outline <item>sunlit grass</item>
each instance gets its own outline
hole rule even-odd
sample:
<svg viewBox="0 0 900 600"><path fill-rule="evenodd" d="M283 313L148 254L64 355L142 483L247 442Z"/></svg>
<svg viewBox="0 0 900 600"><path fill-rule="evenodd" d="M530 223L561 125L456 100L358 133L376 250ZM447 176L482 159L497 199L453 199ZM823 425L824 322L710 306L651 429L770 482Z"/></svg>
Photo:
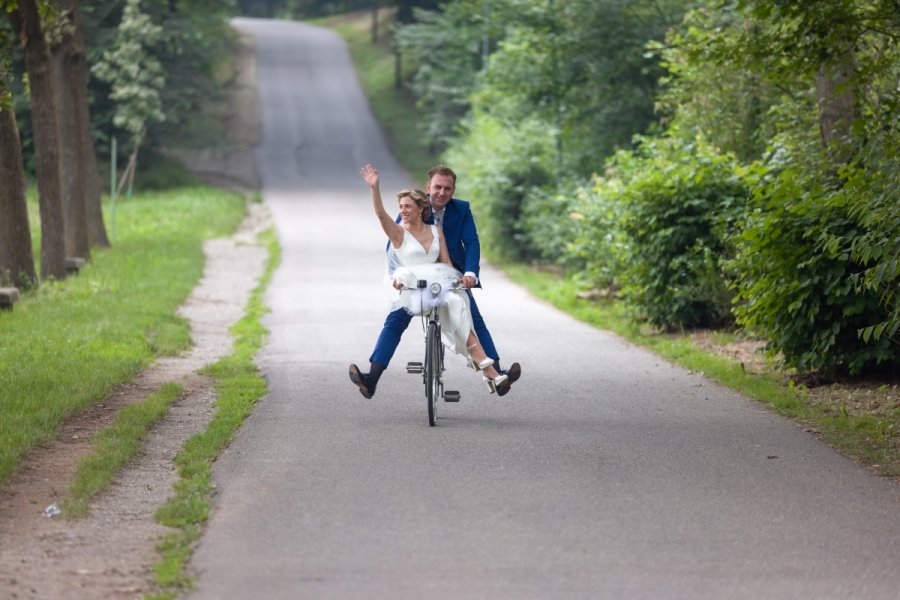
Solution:
<svg viewBox="0 0 900 600"><path fill-rule="evenodd" d="M173 382L165 385L142 402L124 407L117 413L115 423L97 433L91 440L92 450L79 461L75 475L68 489L62 508L65 517L78 517L87 511L93 498L112 484L117 471L129 463L141 447L151 427L165 415L170 405L179 397L182 388Z"/></svg>
<svg viewBox="0 0 900 600"><path fill-rule="evenodd" d="M43 282L39 288L25 294L12 311L0 312L0 484L6 481L23 455L38 444L53 438L62 420L101 399L118 383L128 380L160 354L174 354L190 346L188 324L175 313L201 277L204 264L203 240L232 233L246 212L242 196L202 186L156 193L139 194L117 206L117 235L112 249L93 249L93 260L77 275L62 281Z"/></svg>

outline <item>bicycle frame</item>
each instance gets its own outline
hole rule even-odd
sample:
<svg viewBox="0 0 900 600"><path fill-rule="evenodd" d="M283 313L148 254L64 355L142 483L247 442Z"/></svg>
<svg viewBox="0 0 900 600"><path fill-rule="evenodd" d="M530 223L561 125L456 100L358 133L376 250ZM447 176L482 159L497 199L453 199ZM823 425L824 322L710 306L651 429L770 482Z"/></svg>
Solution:
<svg viewBox="0 0 900 600"><path fill-rule="evenodd" d="M435 427L437 418L437 407L439 399L443 398L445 402L459 402L459 391L444 391L442 378L444 371L444 346L441 340L441 327L438 307L434 307L422 312L421 319L425 336L425 354L423 363L410 362L407 366L407 373L423 373L429 425ZM419 279L417 288L402 288L407 290L418 289L422 295L426 293L427 282ZM442 290L440 284L433 283L429 291L436 297ZM451 285L450 289L456 291L466 289L455 280Z"/></svg>

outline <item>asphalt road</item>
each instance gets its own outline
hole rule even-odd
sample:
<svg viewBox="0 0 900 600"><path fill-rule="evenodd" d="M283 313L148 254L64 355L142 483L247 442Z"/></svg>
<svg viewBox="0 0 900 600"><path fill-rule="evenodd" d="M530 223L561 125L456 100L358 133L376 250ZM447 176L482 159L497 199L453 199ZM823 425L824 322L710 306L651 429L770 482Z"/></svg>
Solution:
<svg viewBox="0 0 900 600"><path fill-rule="evenodd" d="M192 599L297 598L371 599L478 598L900 599L900 489L872 475L793 424L758 405L609 334L587 326L534 299L486 265L477 298L505 363L521 361L524 375L505 398L492 397L458 356L449 357L446 381L463 393L459 405L444 404L437 428L428 428L420 378L404 373L405 361L419 359L424 342L414 321L373 399L365 401L346 377L348 362L366 363L386 312L381 282L384 238L371 208L368 189L357 173L364 162L373 162L383 174L385 199L411 182L392 157L360 91L344 45L333 33L295 23L241 20L236 23L256 36L264 138L255 156L265 199L275 218L284 256L265 299L273 311L264 320L271 334L258 359L271 391L215 466L216 507L190 566L199 577ZM466 181L459 180L457 196L467 198Z"/></svg>

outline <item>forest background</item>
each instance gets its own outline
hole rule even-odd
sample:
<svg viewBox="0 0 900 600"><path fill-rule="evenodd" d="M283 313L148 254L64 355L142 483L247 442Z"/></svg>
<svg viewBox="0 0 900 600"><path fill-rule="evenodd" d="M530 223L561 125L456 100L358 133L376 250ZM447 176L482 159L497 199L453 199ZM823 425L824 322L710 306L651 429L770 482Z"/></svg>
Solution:
<svg viewBox="0 0 900 600"><path fill-rule="evenodd" d="M222 94L228 83L222 72L234 40L226 18L235 14L304 19L364 9L372 14L371 38L394 59L394 89L416 104L418 119L403 126L426 143L422 162L448 161L459 174L478 213L483 243L493 258L553 269L576 293L610 299L635 322L658 334L712 328L761 342L782 371L809 385L839 381L874 381L896 386L900 355L900 177L897 163L900 12L894 0L706 0L478 0L381 2L309 0L141 2L137 0L57 1L1 0L7 19L0 22L0 175L0 283L29 288L66 274L66 257L90 258L91 247L109 245L103 220L101 186L113 155L125 166L117 191L175 185L189 177L169 152L180 146L204 147L218 138L216 118L197 109ZM900 409L895 401L879 407L883 432L897 444ZM22 211L29 178L36 182L39 213ZM60 90L84 89L69 99Z"/></svg>

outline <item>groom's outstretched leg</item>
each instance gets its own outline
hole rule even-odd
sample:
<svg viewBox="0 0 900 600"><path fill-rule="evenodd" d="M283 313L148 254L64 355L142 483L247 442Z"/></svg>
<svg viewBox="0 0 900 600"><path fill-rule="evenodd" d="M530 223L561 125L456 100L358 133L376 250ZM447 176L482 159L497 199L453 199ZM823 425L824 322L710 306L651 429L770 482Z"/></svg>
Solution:
<svg viewBox="0 0 900 600"><path fill-rule="evenodd" d="M388 365L399 344L402 334L408 326L412 317L401 308L390 313L387 317L370 359L370 369L367 373L361 371L356 364L351 364L349 368L349 376L352 382L358 387L361 394L366 398L373 398L380 377Z"/></svg>
<svg viewBox="0 0 900 600"><path fill-rule="evenodd" d="M407 329L412 318L404 309L398 309L389 313L386 319L382 330L379 336L372 354L369 360L372 363L378 363L385 368L388 366L400 342L402 334Z"/></svg>

